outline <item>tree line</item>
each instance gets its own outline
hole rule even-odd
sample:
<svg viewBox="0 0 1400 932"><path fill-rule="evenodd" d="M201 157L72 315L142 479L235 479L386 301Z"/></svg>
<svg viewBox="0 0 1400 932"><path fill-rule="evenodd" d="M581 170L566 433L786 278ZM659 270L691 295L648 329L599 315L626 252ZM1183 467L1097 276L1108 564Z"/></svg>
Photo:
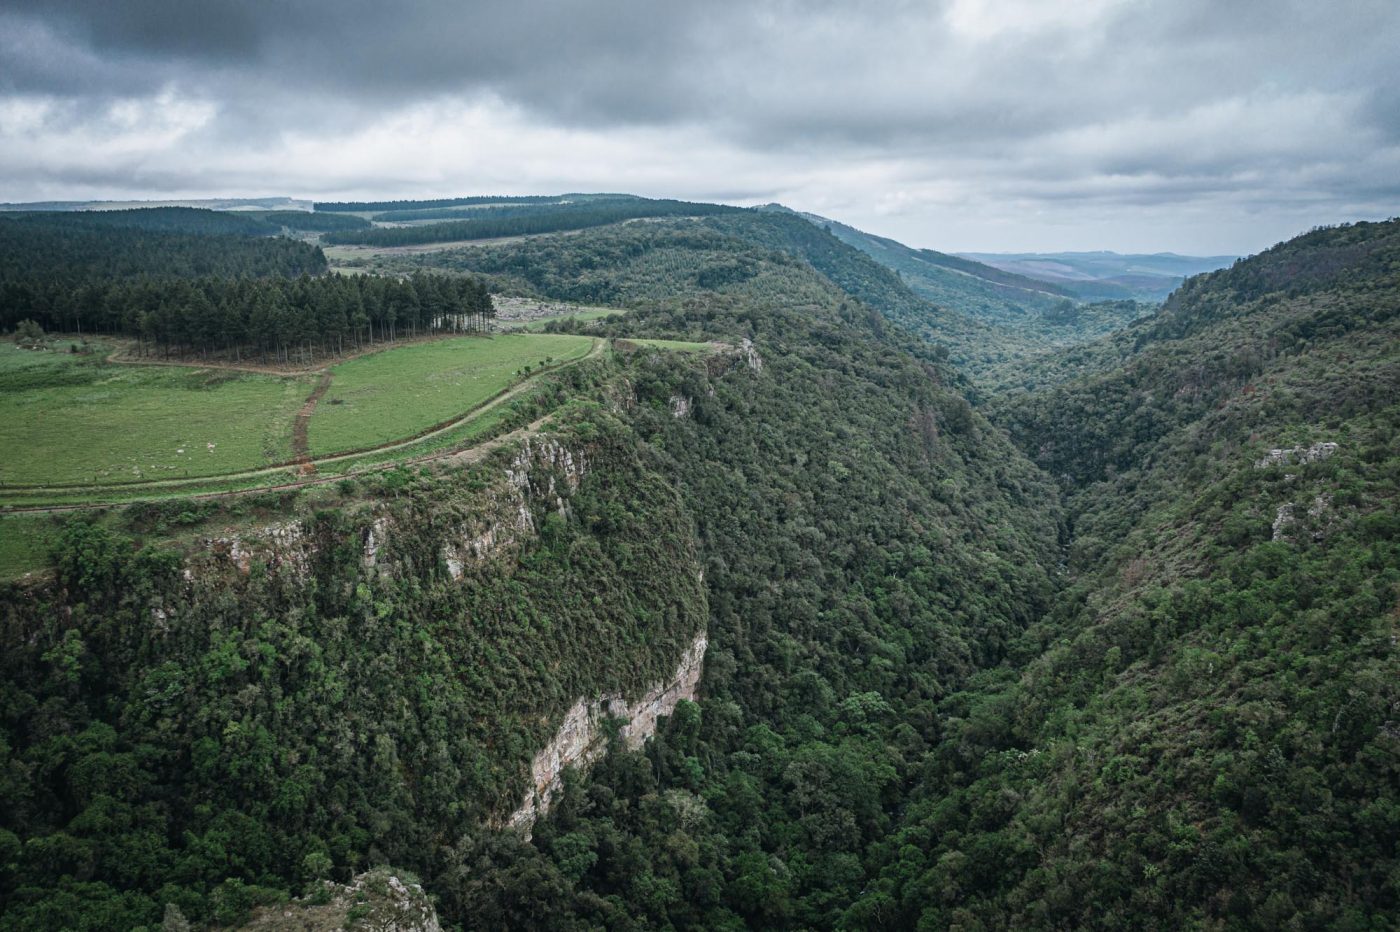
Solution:
<svg viewBox="0 0 1400 932"><path fill-rule="evenodd" d="M489 293L479 279L420 274L406 279L370 276L242 279L148 279L67 287L51 282L0 283L0 325L9 330L30 319L46 329L83 333L101 332L136 337L139 353L222 354L281 361L314 359L318 354L339 353L368 344L435 332L486 331L494 314Z"/></svg>
<svg viewBox="0 0 1400 932"><path fill-rule="evenodd" d="M373 219L381 223L403 223L425 220L443 221L456 220L483 220L537 214L573 206L567 203L553 202L544 204L534 203L521 203L455 208L387 211L375 214Z"/></svg>
<svg viewBox="0 0 1400 932"><path fill-rule="evenodd" d="M139 230L151 232L210 235L272 236L280 232L279 227L266 222L256 214L185 207L158 207L115 210L54 211L38 211L13 214L9 218L22 225L52 229L81 230Z"/></svg>
<svg viewBox="0 0 1400 932"><path fill-rule="evenodd" d="M676 216L698 216L732 212L741 209L722 205L667 200L631 200L622 202L587 203L564 205L546 211L515 216L456 221L409 227L375 229L326 234L326 243L383 246L399 246L557 232L601 226L631 219Z"/></svg>
<svg viewBox="0 0 1400 932"><path fill-rule="evenodd" d="M317 202L312 205L316 212L360 212L427 209L502 203L552 203L560 201L560 196L516 196L493 195L419 200L371 201Z"/></svg>
<svg viewBox="0 0 1400 932"><path fill-rule="evenodd" d="M262 217L268 223L295 230L310 232L327 232L369 228L372 224L363 218L353 215L320 213L296 210L269 212Z"/></svg>
<svg viewBox="0 0 1400 932"><path fill-rule="evenodd" d="M189 230L101 226L101 222L60 213L0 220L0 286L21 283L57 283L69 286L146 277L293 277L325 273L328 266L323 252L316 246L279 236L250 236L223 231L202 234Z"/></svg>

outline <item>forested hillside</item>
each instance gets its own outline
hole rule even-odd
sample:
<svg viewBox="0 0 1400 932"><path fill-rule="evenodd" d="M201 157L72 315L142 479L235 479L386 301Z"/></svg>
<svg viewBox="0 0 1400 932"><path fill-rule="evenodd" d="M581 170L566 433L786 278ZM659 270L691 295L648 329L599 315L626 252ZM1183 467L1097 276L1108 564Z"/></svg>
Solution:
<svg viewBox="0 0 1400 932"><path fill-rule="evenodd" d="M542 823L538 849L488 827L520 798L526 762L574 696L654 678L702 624L711 639L703 705L678 712L710 750L665 759L675 790L640 809L650 818L708 821L706 797L730 819L746 819L757 792L785 793L792 767L810 770L813 787L850 780L792 844L814 860L800 881L806 914L856 893L863 847L890 827L916 770L929 703L1000 658L1051 597L1054 513L1020 506L1055 494L950 386L951 372L799 260L699 228L683 248L677 231L654 228L663 246L638 266L615 265L614 277L666 271L667 294L613 327L616 335L754 340L756 356L713 359L641 349L573 377L558 388L582 402L561 424L557 440L587 467L567 506L461 582L441 556L444 541L494 494L489 472L406 471L314 508L272 499L265 521L294 522L297 546L257 561L245 577L208 557L191 588L180 576L181 557L149 542L135 555L124 538L76 522L56 557L56 586L7 591L4 624L5 796L25 801L3 814L5 928L102 928L156 922L169 901L194 921L236 921L252 904L385 861L419 872L447 920L471 927L613 921L755 920L793 910L762 891L772 838L680 839L674 863L629 842L598 867L628 874L624 898L608 902L589 891L588 868L599 856ZM384 574L363 565L363 534L386 508L390 517ZM679 261L696 274L740 262L748 272L720 287L674 286ZM579 274L533 253L532 268L562 291ZM658 778L642 760L620 759L645 796ZM602 231L566 239L593 255L617 235ZM135 510L118 533L146 537L150 518ZM705 870L682 886L674 872L682 862ZM559 869L552 858L569 849L579 860ZM837 835L846 852L823 852ZM756 771L755 749L772 751Z"/></svg>
<svg viewBox="0 0 1400 932"><path fill-rule="evenodd" d="M266 214L266 220L191 208L155 208L124 211L30 214L0 221L0 327L8 331L29 320L47 331L100 332L136 338L162 352L258 354L285 358L293 347L337 353L349 346L435 330L484 329L494 313L488 293L478 280L420 274L404 280L368 276L326 277L326 258L319 247L280 236L263 235L317 216L296 212ZM366 224L357 217L326 214L336 228Z"/></svg>
<svg viewBox="0 0 1400 932"><path fill-rule="evenodd" d="M519 236L575 230L607 225L635 219L683 216L702 216L729 212L737 209L714 204L691 203L682 201L631 198L602 200L550 205L530 205L508 208L484 207L470 219L427 224L330 233L323 237L327 243L368 245L386 247Z"/></svg>
<svg viewBox="0 0 1400 932"><path fill-rule="evenodd" d="M981 263L926 249L915 249L891 239L867 233L845 224L811 214L801 216L896 272L912 291L935 304L955 308L961 313L983 321L1015 324L1057 305L1061 300L1078 298L1075 292L1050 283L1003 271Z"/></svg>
<svg viewBox="0 0 1400 932"><path fill-rule="evenodd" d="M975 602L948 577L909 598L885 596L836 627L777 628L778 664L746 651L712 660L698 716L678 722L642 756L618 752L577 787L529 846L492 857L496 868L473 886L472 913L489 925L518 926L552 913L535 895L542 888L589 923L621 921L660 927L1028 928L1104 926L1383 927L1400 906L1396 760L1400 760L1395 623L1400 587L1400 525L1396 516L1400 379L1395 222L1319 231L1183 288L1165 312L1086 352L1087 375L1046 377L1047 392L997 398L990 410L1060 482L1068 507L1034 484L1013 495L1016 513L1063 517L1067 565L1063 588L1001 642L1003 649L912 693L898 673L926 641L868 655L861 643L901 643L880 625L886 611L944 603L956 614ZM762 626L804 618L804 610L760 611L709 576L713 625L727 599L747 643ZM695 422L656 418L667 451L704 443L702 406ZM724 534L707 540L732 571L760 548L751 538L730 561ZM839 524L816 523L829 555ZM714 439L703 459L722 463L727 444ZM710 494L740 495L726 481Z"/></svg>
<svg viewBox="0 0 1400 932"><path fill-rule="evenodd" d="M191 235L187 232L135 226L104 228L86 222L70 225L65 219L90 214L35 214L20 219L0 218L0 284L24 283L41 288L87 284L102 284L142 277L190 277L213 275L233 277L295 276L325 272L327 261L319 248L287 238L225 233Z"/></svg>
<svg viewBox="0 0 1400 932"><path fill-rule="evenodd" d="M281 291L289 307L393 310L410 289L422 307L482 305L486 292L628 308L628 313L549 324L613 338L501 414L499 445L303 489L63 515L50 575L0 589L0 930L156 928L168 914L202 927L243 923L254 909L387 864L421 878L445 925L465 929L1387 928L1400 910L1400 518L1400 221L1319 230L1183 286L1162 309L1098 341L1063 351L921 299L891 270L795 214L729 211L375 260L380 276L224 282L248 296ZM588 772L572 771L531 837L503 827L532 782L531 762L581 698L638 693L665 678L702 631L709 639L697 702L682 701L640 751L617 738ZM1086 328L1143 310L1054 304L1043 318L1086 313ZM197 306L206 280L169 274L181 308ZM467 208L459 199L348 210Z"/></svg>
<svg viewBox="0 0 1400 932"><path fill-rule="evenodd" d="M23 226L53 230L82 231L136 230L152 233L181 233L205 236L216 235L272 236L278 228L246 213L184 207L153 207L113 210L95 210L21 213L9 214L8 218Z"/></svg>
<svg viewBox="0 0 1400 932"><path fill-rule="evenodd" d="M1024 926L1387 927L1400 907L1396 769L1400 756L1395 625L1400 603L1399 445L1400 409L1400 223L1317 230L1227 270L1190 280L1163 312L1108 343L1091 371L1047 391L1005 398L994 414L1036 460L1059 478L1067 495L1071 583L1027 639L1028 661L1013 679L968 695L951 713L933 772L887 847L882 881L868 894L940 925L958 922Z"/></svg>

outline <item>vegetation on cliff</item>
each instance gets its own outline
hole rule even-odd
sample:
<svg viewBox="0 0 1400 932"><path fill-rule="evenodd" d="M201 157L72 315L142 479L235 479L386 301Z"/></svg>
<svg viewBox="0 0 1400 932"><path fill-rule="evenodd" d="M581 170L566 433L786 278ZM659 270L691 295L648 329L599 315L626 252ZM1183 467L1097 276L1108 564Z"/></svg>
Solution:
<svg viewBox="0 0 1400 932"><path fill-rule="evenodd" d="M980 401L955 365L979 324L923 302L889 270L800 217L745 211L384 259L382 269L472 276L514 294L632 307L630 314L549 325L618 338L616 354L564 370L552 383L553 427L480 466L405 467L310 494L134 507L100 520L72 519L55 553L53 582L10 587L0 599L0 799L0 929L155 926L171 903L194 922L241 922L256 907L385 863L414 870L448 925L477 928L1383 927L1400 907L1396 618L1400 576L1398 489L1400 223L1320 230L1182 287L1162 311L1085 347L1041 355ZM574 774L530 841L492 827L522 800L529 761L577 698L657 683L703 626L710 644L698 703L684 703L640 752L615 745L589 774ZM677 341L722 343L716 354L669 352ZM991 347L980 365L1023 358Z"/></svg>

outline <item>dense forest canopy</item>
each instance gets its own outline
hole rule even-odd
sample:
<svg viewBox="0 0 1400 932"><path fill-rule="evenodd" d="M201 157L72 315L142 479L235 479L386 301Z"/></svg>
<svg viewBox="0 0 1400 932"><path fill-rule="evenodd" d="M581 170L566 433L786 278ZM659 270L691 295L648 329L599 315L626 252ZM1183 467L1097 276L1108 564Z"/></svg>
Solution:
<svg viewBox="0 0 1400 932"><path fill-rule="evenodd" d="M278 227L265 222L258 217L240 212L181 207L157 207L109 210L51 211L7 214L8 218L19 224L53 230L85 231L104 230L138 230L155 233L181 233L203 235L272 236L278 232Z"/></svg>
<svg viewBox="0 0 1400 932"><path fill-rule="evenodd" d="M301 211L273 211L262 215L264 222L295 230L310 232L326 232L363 229L372 226L369 220L353 215L330 214Z"/></svg>
<svg viewBox="0 0 1400 932"><path fill-rule="evenodd" d="M504 204L509 203L532 204L559 203L564 196L475 196L437 199L360 202L316 202L313 209L317 212L364 212L433 209L488 204Z"/></svg>
<svg viewBox="0 0 1400 932"><path fill-rule="evenodd" d="M203 353L236 350L285 357L290 350L315 348L323 354L374 342L435 331L486 330L494 313L490 296L479 279L419 274L404 280L374 276L346 276L251 279L147 279L123 284L82 286L76 289L50 291L0 286L0 321L12 324L31 319L47 330L75 329L136 337L157 351Z"/></svg>
<svg viewBox="0 0 1400 932"><path fill-rule="evenodd" d="M597 203L597 201L577 203L563 202L490 204L471 207L384 211L374 214L374 220L381 223L398 223L427 220L437 220L441 221L466 219L485 220L531 215L541 215L569 208L575 208ZM630 202L640 199L624 199Z"/></svg>
<svg viewBox="0 0 1400 932"><path fill-rule="evenodd" d="M295 347L331 352L368 342L438 330L485 330L494 311L483 283L469 278L422 274L403 279L372 276L325 276L326 259L319 247L284 237L249 236L237 215L180 208L34 215L0 221L0 329L9 330L28 320L48 331L99 332L135 337L164 352L246 351L283 357ZM239 221L230 233L223 216Z"/></svg>
<svg viewBox="0 0 1400 932"><path fill-rule="evenodd" d="M731 212L740 209L720 205L668 200L629 199L616 201L601 201L561 205L508 216L487 216L482 219L464 220L414 226L331 233L325 236L326 243L382 246L400 246L549 233L590 228L633 219L684 216L700 216Z"/></svg>
<svg viewBox="0 0 1400 932"><path fill-rule="evenodd" d="M90 214L45 213L14 219L0 218L0 284L27 284L41 289L54 285L100 284L142 277L191 277L211 275L229 277L292 277L326 272L326 259L319 247L282 237L251 236L223 231L219 222L209 224L209 235L196 235L164 229L158 222L152 230L139 225L93 226Z"/></svg>
<svg viewBox="0 0 1400 932"><path fill-rule="evenodd" d="M341 484L320 498L270 494L229 503L174 501L63 521L49 579L0 592L0 799L0 929L156 927L171 906L195 924L237 925L252 909L384 863L418 874L448 927L498 929L1387 928L1400 910L1400 661L1395 638L1400 549L1400 221L1319 230L1183 286L1159 312L1131 302L1042 307L1034 327L1114 331L1064 351L969 316L921 298L893 269L795 214L726 210L378 260L379 276L159 275L103 283L98 259L60 281L81 307L145 307L119 324L176 344L216 339L222 315L284 343L436 322L452 308L489 308L487 291L630 308L586 325L616 349L553 376L511 424L555 412L546 437L476 467L416 465ZM641 751L616 741L588 773L567 772L560 797L529 839L498 827L526 790L529 762L578 698L656 683L701 628L710 639L698 703L682 702ZM254 557L245 573L219 556L209 538L237 520L274 527L306 548ZM480 564L446 557L502 509L520 537ZM715 355L665 352L642 338L707 342ZM966 358L999 377L976 386L958 365ZM14 264L7 286L36 287ZM506 484L534 511L524 523Z"/></svg>

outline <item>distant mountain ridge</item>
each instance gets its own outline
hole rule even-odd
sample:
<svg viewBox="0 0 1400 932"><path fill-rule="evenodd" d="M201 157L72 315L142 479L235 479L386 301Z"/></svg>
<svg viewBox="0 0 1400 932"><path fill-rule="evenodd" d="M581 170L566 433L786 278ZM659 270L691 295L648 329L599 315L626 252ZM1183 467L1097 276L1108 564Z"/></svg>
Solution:
<svg viewBox="0 0 1400 932"><path fill-rule="evenodd" d="M79 200L0 203L0 211L48 212L114 210L166 207L189 207L228 211L251 210L312 210L312 202L284 196L270 196L257 198L213 198L133 200Z"/></svg>
<svg viewBox="0 0 1400 932"><path fill-rule="evenodd" d="M1054 284L1070 290L1084 299L1130 299L1162 301L1188 277L1229 266L1240 257L1229 255L1205 256L1188 256L1171 253L1141 254L1121 254L1109 251L1034 253L959 253L961 257L1013 273Z"/></svg>
<svg viewBox="0 0 1400 932"><path fill-rule="evenodd" d="M839 240L857 249L900 276L908 288L920 297L976 320L993 323L1020 323L1054 307L1063 300L1077 298L1075 292L1065 287L1003 270L984 263L927 249L917 249L816 214L796 211L774 203L760 209L792 213L828 231Z"/></svg>

